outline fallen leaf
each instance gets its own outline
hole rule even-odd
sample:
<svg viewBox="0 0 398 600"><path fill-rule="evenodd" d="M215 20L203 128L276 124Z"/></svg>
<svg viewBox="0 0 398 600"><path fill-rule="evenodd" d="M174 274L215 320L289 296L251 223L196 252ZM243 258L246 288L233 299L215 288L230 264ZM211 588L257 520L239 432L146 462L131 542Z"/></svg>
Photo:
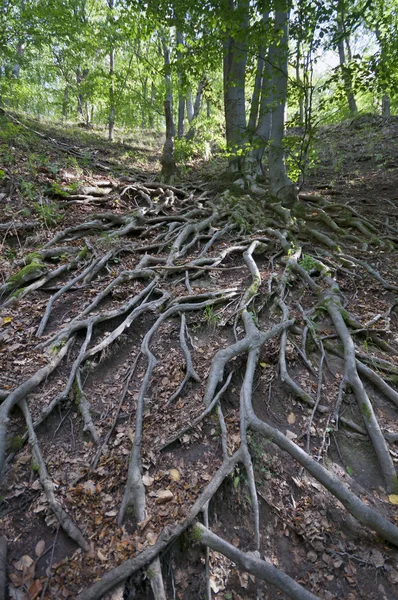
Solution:
<svg viewBox="0 0 398 600"><path fill-rule="evenodd" d="M40 557L43 553L45 549L45 542L44 540L40 540L37 544L35 548L35 553L37 557Z"/></svg>
<svg viewBox="0 0 398 600"><path fill-rule="evenodd" d="M18 570L22 571L25 567L29 567L33 564L34 560L28 555L23 555L19 560L13 563L13 566Z"/></svg>
<svg viewBox="0 0 398 600"><path fill-rule="evenodd" d="M289 424L290 425L294 424L296 421L296 415L292 412L288 414L287 421Z"/></svg>
<svg viewBox="0 0 398 600"><path fill-rule="evenodd" d="M106 556L99 550L97 550L97 555L100 560L104 562L107 560Z"/></svg>
<svg viewBox="0 0 398 600"><path fill-rule="evenodd" d="M286 430L286 436L289 440L293 440L297 438L297 435L293 432L289 430Z"/></svg>
<svg viewBox="0 0 398 600"><path fill-rule="evenodd" d="M146 536L146 540L147 540L149 545L154 545L156 542L158 538L157 534L155 532L151 531L149 531Z"/></svg>
<svg viewBox="0 0 398 600"><path fill-rule="evenodd" d="M28 592L29 594L32 599L33 600L37 597L42 590L43 586L40 580L39 579L35 579L30 586L29 585Z"/></svg>
<svg viewBox="0 0 398 600"><path fill-rule="evenodd" d="M176 482L179 481L180 481L180 474L178 470L176 469L171 469L169 472L169 476L171 480Z"/></svg>
<svg viewBox="0 0 398 600"><path fill-rule="evenodd" d="M394 494L392 494L388 496L390 503L395 504L393 505L398 505L398 495Z"/></svg>
<svg viewBox="0 0 398 600"><path fill-rule="evenodd" d="M147 475L143 475L142 479L144 486L148 487L152 485L154 480L154 479L150 477Z"/></svg>
<svg viewBox="0 0 398 600"><path fill-rule="evenodd" d="M118 513L118 511L116 510L111 510L107 512L106 511L105 516L112 517L116 516Z"/></svg>

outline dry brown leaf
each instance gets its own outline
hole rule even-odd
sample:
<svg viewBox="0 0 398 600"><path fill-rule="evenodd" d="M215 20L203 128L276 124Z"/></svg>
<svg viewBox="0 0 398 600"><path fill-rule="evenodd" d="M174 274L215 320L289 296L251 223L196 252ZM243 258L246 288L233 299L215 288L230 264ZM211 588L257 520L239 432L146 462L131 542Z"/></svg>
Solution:
<svg viewBox="0 0 398 600"><path fill-rule="evenodd" d="M19 560L13 563L13 565L17 570L22 571L24 568L29 567L33 564L34 560L28 555L23 555Z"/></svg>
<svg viewBox="0 0 398 600"><path fill-rule="evenodd" d="M36 545L35 549L35 553L37 557L40 557L43 553L45 549L45 542L44 540L40 540Z"/></svg>
<svg viewBox="0 0 398 600"><path fill-rule="evenodd" d="M39 579L35 579L30 586L29 585L28 592L29 594L32 599L33 600L38 597L38 596L42 590L43 587L41 582Z"/></svg>
<svg viewBox="0 0 398 600"><path fill-rule="evenodd" d="M174 468L169 471L169 476L171 480L176 482L180 481L180 474L178 470Z"/></svg>
<svg viewBox="0 0 398 600"><path fill-rule="evenodd" d="M143 475L142 479L144 486L148 487L152 485L154 480L153 478L148 476L149 475Z"/></svg>
<svg viewBox="0 0 398 600"><path fill-rule="evenodd" d="M296 421L296 415L292 412L288 414L287 421L289 424L290 425L294 424Z"/></svg>
<svg viewBox="0 0 398 600"><path fill-rule="evenodd" d="M106 556L99 550L97 550L97 555L100 560L104 562L107 560Z"/></svg>

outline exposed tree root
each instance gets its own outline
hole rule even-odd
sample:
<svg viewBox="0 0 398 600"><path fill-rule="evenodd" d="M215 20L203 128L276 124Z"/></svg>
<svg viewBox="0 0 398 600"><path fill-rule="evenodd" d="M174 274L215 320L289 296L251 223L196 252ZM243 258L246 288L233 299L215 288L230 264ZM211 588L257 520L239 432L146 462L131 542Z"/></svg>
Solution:
<svg viewBox="0 0 398 600"><path fill-rule="evenodd" d="M63 530L86 551L90 545L62 506L62 492L53 486L39 442L38 426L43 424L56 407L73 399L77 402L84 431L88 431L92 441L85 442L86 469L77 479L87 478L91 490L98 489L92 481L107 472L113 434L124 437L126 421L133 416L132 445L124 450L123 467L118 470L120 503L106 513L108 520L117 515L113 536L129 531L138 553L122 562L77 596L79 600L98 599L139 570L150 565L147 573L156 600L166 600L166 588L161 569L161 554L204 512L204 525L196 524L194 531L202 544L225 555L242 569L275 586L291 598L314 599L318 597L260 557L262 527L256 466L249 439L253 432L291 457L336 498L357 521L377 533L383 539L398 547L398 527L376 508L376 499L363 501L347 484L321 463L338 428L343 425L370 439L377 456L388 494L397 493L397 476L387 441L396 441L397 432L384 432L361 377L370 382L382 397L391 401L391 411L398 407L398 394L388 377L398 374L393 342L386 341L383 327L376 331L374 325L391 316L392 308L377 309L377 315L358 316L332 277L331 269L349 278L356 264L386 291L398 290L370 265L351 254L367 246L390 247L384 239L378 238L374 226L353 209L340 216L333 202L319 200L316 211L310 207L314 197L289 210L275 202L257 212L254 205L235 215L233 200L228 193L211 201L171 186L127 180L87 191L84 201L116 194L136 207L125 215L108 212L89 214L86 221L59 231L32 257L19 258L17 267L33 265L20 279L12 275L0 289L7 309L34 297L40 309L40 323L27 343L40 359L47 348L46 364L32 373L31 365L24 382L9 393L3 383L0 394L0 471L4 466L7 430L13 406L19 404L26 420L29 440L46 497ZM150 545L139 536L154 516L154 507L143 474L197 428L199 443L209 435L202 423L213 423L215 408L218 416L218 441L212 440L213 462L218 459L205 490L196 490L191 504L176 514L173 524L156 530L156 541ZM211 532L209 505L223 481L236 469L245 468L253 534L249 546L254 552L243 551ZM83 376L91 377L105 357L131 338L135 346L121 386L114 384L116 402L105 403L106 425L98 419L90 389ZM263 370L269 372L266 393L272 401L277 381L286 404L298 400L304 423L299 434L288 435L255 409L254 394ZM158 398L159 367L175 367L168 355L174 348L163 345L179 318L179 333L175 338L186 368ZM46 406L25 400L35 389L46 390L47 379L59 366L60 377ZM156 436L151 430L157 418L174 417L185 404L192 409L170 430ZM220 333L216 348L196 346L205 321ZM346 390L352 390L358 403L354 417L348 418L344 412ZM373 356L359 345L364 336L371 338L381 356ZM205 558L206 595L211 598L209 553ZM54 294L44 296L43 285L54 279ZM239 407L225 400L238 389ZM310 439L315 424L320 432L318 446ZM70 290L78 292L79 302L67 304ZM46 262L56 256L62 263L50 270ZM199 350L212 362L206 369ZM0 591L1 595L2 559L0 539ZM86 538L100 540L94 530ZM316 331L320 322L327 334ZM98 232L106 233L99 241Z"/></svg>
<svg viewBox="0 0 398 600"><path fill-rule="evenodd" d="M195 527L200 543L226 556L243 570L263 580L267 583L275 586L293 600L319 600L319 597L308 591L284 573L269 563L260 559L258 552L245 553L212 532L205 526L198 522Z"/></svg>
<svg viewBox="0 0 398 600"><path fill-rule="evenodd" d="M29 442L31 446L35 463L34 464L39 473L40 481L51 509L57 518L62 528L83 550L88 551L89 545L78 528L56 500L54 492L54 486L48 474L45 462L41 453L37 437L35 433L30 412L25 399L19 401L19 405L24 415L26 423L28 427L29 437Z"/></svg>

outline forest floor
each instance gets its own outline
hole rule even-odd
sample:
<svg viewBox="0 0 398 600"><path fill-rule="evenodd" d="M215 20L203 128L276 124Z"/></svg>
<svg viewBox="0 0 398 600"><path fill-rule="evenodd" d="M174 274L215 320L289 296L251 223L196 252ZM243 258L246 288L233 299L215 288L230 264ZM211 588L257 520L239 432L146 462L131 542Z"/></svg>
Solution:
<svg viewBox="0 0 398 600"><path fill-rule="evenodd" d="M398 391L398 119L361 118L320 131L313 167L296 206L288 212L258 187L255 194L223 182L224 159L216 156L209 162L194 160L172 187L159 182L160 139L143 132L142 137L110 145L95 133L0 115L0 440L1 494L0 586L7 562L7 599L177 599L272 600L290 598L392 600L398 598L397 425Z"/></svg>

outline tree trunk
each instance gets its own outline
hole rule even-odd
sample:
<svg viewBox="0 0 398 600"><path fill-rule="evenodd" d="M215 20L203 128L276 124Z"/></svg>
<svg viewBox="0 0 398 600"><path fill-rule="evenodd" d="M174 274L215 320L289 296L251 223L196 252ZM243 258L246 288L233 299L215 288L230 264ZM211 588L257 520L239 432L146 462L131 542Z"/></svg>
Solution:
<svg viewBox="0 0 398 600"><path fill-rule="evenodd" d="M224 103L227 147L230 154L229 167L232 172L241 172L244 162L246 135L245 92L245 74L247 58L247 36L241 42L230 35L224 44L223 71L224 93ZM240 29L247 32L249 20L249 0L229 0L230 10L240 14Z"/></svg>
<svg viewBox="0 0 398 600"><path fill-rule="evenodd" d="M271 141L268 153L268 161L271 189L272 194L279 199L284 206L290 207L297 201L297 191L296 187L287 175L284 157L284 150L283 145L288 76L288 31L289 17L288 0L276 0L274 39L270 47L269 59L272 66L273 76L274 99L271 120Z"/></svg>
<svg viewBox="0 0 398 600"><path fill-rule="evenodd" d="M200 81L198 85L195 101L193 108L192 118L190 122L190 128L186 136L186 140L191 140L194 138L196 131L196 127L195 122L199 115L202 101L203 91L206 85L207 81L206 77L203 77Z"/></svg>
<svg viewBox="0 0 398 600"><path fill-rule="evenodd" d="M110 50L109 57L109 105L108 130L108 140L113 142L114 138L114 128L116 111L115 102L115 89L114 74L115 52L113 45L112 45ZM110 29L113 25L113 11L115 4L115 0L107 0L110 13L109 15L110 23Z"/></svg>
<svg viewBox="0 0 398 600"><path fill-rule="evenodd" d="M115 104L115 96L114 73L114 57L115 53L114 48L112 48L109 55L109 74L110 80L109 95L109 99L110 109L108 121L108 140L113 142L114 138L114 129L116 109Z"/></svg>
<svg viewBox="0 0 398 600"><path fill-rule="evenodd" d="M299 116L299 126L302 127L304 123L304 108L303 87L303 83L301 78L300 69L300 63L302 55L301 52L301 41L300 36L297 41L296 52L296 63L295 67L296 73L296 83L298 91Z"/></svg>
<svg viewBox="0 0 398 600"><path fill-rule="evenodd" d="M184 44L184 38L182 33L177 30L176 35L177 48L178 70L178 85L179 89L178 114L177 135L178 139L182 138L184 134L184 128L185 106L186 101L185 96L183 92L183 78L181 68L181 61L182 57L179 46Z"/></svg>
<svg viewBox="0 0 398 600"><path fill-rule="evenodd" d="M154 120L152 107L154 107L156 98L156 89L154 84L152 81L151 86L151 107L149 112L148 121L150 129L154 129Z"/></svg>
<svg viewBox="0 0 398 600"><path fill-rule="evenodd" d="M148 107L147 96L147 77L145 77L142 81L142 98L141 119L141 128L145 130L146 124L146 119Z"/></svg>
<svg viewBox="0 0 398 600"><path fill-rule="evenodd" d="M186 107L187 115L189 123L193 120L194 115L194 111L192 101L192 94L190 90L189 91L187 94L186 101Z"/></svg>
<svg viewBox="0 0 398 600"><path fill-rule="evenodd" d="M390 97L386 94L385 93L382 97L382 116L388 119L391 115L391 108Z"/></svg>
<svg viewBox="0 0 398 600"><path fill-rule="evenodd" d="M17 79L19 78L20 74L21 63L20 65L21 60L19 60L13 65L12 70L12 76ZM18 42L17 44L16 51L19 58L21 59L23 58L24 50L25 50L24 46L22 42Z"/></svg>
<svg viewBox="0 0 398 600"><path fill-rule="evenodd" d="M378 25L377 24L375 31L376 37L379 44L380 50L380 55L381 71L385 70L384 69L384 65L385 47L386 42L385 41ZM391 116L391 106L390 98L386 90L383 88L382 100L382 104L381 109L383 117L388 118ZM383 85L379 87L384 87ZM380 78L383 80L383 77Z"/></svg>
<svg viewBox="0 0 398 600"><path fill-rule="evenodd" d="M337 21L338 43L339 60L342 73L347 100L350 112L354 114L358 112L355 97L353 92L351 75L349 69L346 64L346 60L344 44L346 40L349 55L351 52L347 35L344 30L344 0L340 0L338 7Z"/></svg>
<svg viewBox="0 0 398 600"><path fill-rule="evenodd" d="M166 93L166 97L165 101L168 107L166 111L166 105L165 103L166 125L166 132L167 130L167 119L169 119L170 135L173 139L175 135L175 128L173 114L173 97L172 82L171 71L170 50L168 46L164 37L162 35L162 41L164 61L164 70ZM167 139L167 132L166 137Z"/></svg>
<svg viewBox="0 0 398 600"><path fill-rule="evenodd" d="M256 73L252 96L251 103L250 113L249 117L248 126L249 133L254 133L256 129L258 116L261 93L263 72L264 70L264 50L262 46L260 46L258 54L257 63Z"/></svg>
<svg viewBox="0 0 398 600"><path fill-rule="evenodd" d="M69 95L69 90L68 86L65 86L63 94L62 107L62 116L64 120L68 120L68 115Z"/></svg>
<svg viewBox="0 0 398 600"><path fill-rule="evenodd" d="M266 57L264 53L264 63L262 72L261 95L257 120L257 124L251 140L251 149L245 160L245 175L249 180L263 175L262 166L262 159L270 138L272 109L274 97L273 83L272 79L273 75L271 57L269 48ZM270 25L269 12L263 14L263 22L265 31L268 31ZM262 52L260 48L259 55Z"/></svg>
<svg viewBox="0 0 398 600"><path fill-rule="evenodd" d="M172 112L169 98L164 101L165 118L166 122L166 138L163 150L161 162L162 166L162 178L167 182L171 182L176 171L176 167L174 157L174 128Z"/></svg>

